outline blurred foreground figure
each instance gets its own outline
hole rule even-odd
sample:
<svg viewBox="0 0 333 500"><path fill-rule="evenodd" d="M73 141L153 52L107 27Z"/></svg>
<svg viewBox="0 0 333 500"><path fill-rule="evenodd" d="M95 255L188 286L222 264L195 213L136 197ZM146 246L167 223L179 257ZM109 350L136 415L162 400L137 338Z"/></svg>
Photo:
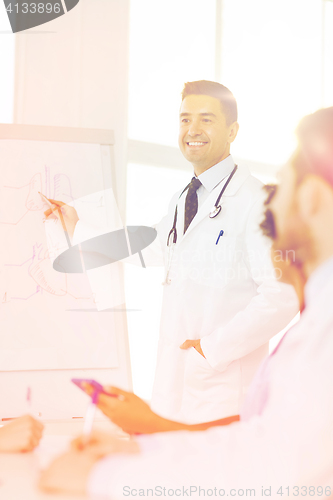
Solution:
<svg viewBox="0 0 333 500"><path fill-rule="evenodd" d="M270 196L264 221L261 226L265 234L273 239L272 261L283 272L282 279L294 283L304 308L299 322L288 331L276 349L261 365L253 381L242 409L240 422L195 433L186 431L164 433L136 437L135 441L123 442L96 433L86 447L81 440L75 442L72 451L56 460L41 478L41 486L47 490L80 492L85 491L114 499L139 496L189 496L196 498L207 496L269 496L275 499L284 496L314 498L330 496L333 483L333 284L333 108L327 108L305 117L297 129L299 145L289 164L281 170L279 187Z"/></svg>
<svg viewBox="0 0 333 500"><path fill-rule="evenodd" d="M29 415L25 415L12 421L0 428L0 452L8 453L13 452L28 452L33 450L39 443L42 436L43 424Z"/></svg>

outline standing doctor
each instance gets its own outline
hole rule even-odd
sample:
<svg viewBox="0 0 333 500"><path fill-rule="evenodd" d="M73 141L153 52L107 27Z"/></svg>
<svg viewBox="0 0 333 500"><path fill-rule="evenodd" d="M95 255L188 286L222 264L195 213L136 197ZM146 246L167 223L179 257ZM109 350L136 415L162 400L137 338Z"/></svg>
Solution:
<svg viewBox="0 0 333 500"><path fill-rule="evenodd" d="M179 146L184 156L193 165L193 177L183 191L175 194L170 203L168 214L156 227L158 236L151 248L143 251L145 262L149 264L151 254L158 248L165 267L164 291L156 372L152 400L152 410L166 418L191 424L212 421L238 414L245 394L258 365L268 352L268 340L289 323L298 311L298 302L293 287L276 281L270 258L269 242L265 240L259 229L263 214L264 193L260 181L253 177L245 166L236 166L230 153L230 145L236 138L239 126L237 122L237 103L232 93L220 83L206 81L185 83L180 111ZM70 234L74 234L73 242L88 238L73 208L63 206L63 215Z"/></svg>
<svg viewBox="0 0 333 500"><path fill-rule="evenodd" d="M179 122L179 147L184 156L193 166L193 177L187 189L175 195L171 201L168 214L157 226L158 238L163 249L166 271L156 372L151 409L164 417L188 423L207 422L237 414L251 380L261 361L267 353L269 339L286 326L298 311L298 303L293 288L276 281L270 258L269 242L264 239L258 226L262 219L264 194L261 183L242 165L236 166L230 152L231 143L235 140L239 127L237 120L237 103L232 93L220 83L206 81L185 83L182 95Z"/></svg>

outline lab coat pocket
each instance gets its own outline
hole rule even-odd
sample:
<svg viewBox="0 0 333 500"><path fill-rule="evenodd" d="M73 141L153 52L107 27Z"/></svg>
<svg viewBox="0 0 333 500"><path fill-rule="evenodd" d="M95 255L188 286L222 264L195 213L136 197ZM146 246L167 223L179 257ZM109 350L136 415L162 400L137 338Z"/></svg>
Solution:
<svg viewBox="0 0 333 500"><path fill-rule="evenodd" d="M241 373L239 359L229 365L227 372L220 372L211 367L207 360L193 348L188 351L188 356L186 360L185 371L184 389L182 401L183 414L185 419L190 423L206 422L216 420L228 416L237 414L239 411L239 393L241 385Z"/></svg>

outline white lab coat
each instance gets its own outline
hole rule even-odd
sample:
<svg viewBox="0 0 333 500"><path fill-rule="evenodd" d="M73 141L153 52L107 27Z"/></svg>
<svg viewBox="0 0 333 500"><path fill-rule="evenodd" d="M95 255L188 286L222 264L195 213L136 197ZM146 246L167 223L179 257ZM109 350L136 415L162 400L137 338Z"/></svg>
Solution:
<svg viewBox="0 0 333 500"><path fill-rule="evenodd" d="M298 311L298 302L293 287L276 282L270 258L270 242L262 236L259 224L263 217L263 202L266 196L262 188L262 183L251 175L247 167L239 166L221 200L222 212L214 219L209 219L209 214L226 180L217 185L203 202L184 236L183 236L185 193L178 199L180 193L176 193L170 204L168 214L156 227L158 236L154 243L142 252L147 265L167 265L168 253L166 243L169 232L173 224L175 207L178 202L177 239L170 270L171 283L164 288L156 373L152 401L153 410L164 417L189 423L211 421L239 413L242 401L258 365L268 352L268 340L289 323ZM206 359L193 348L181 350L179 346L187 339L200 339ZM90 231L81 220L75 230L74 243L88 239ZM134 256L127 261L141 265L138 256ZM233 167L231 155L224 162ZM216 244L220 230L225 231Z"/></svg>
<svg viewBox="0 0 333 500"><path fill-rule="evenodd" d="M173 224L175 207L178 202L177 239L170 270L171 285L165 285L164 291L156 374L153 392L152 409L167 418L188 423L211 421L239 413L241 403L258 365L268 352L268 340L289 323L298 311L298 302L293 287L276 282L270 258L270 241L262 236L259 224L263 217L263 201L265 197L261 182L252 176L246 167L239 166L221 200L222 212L214 219L209 218L209 213L217 198L226 179L216 186L200 207L187 232L183 236L185 193L178 200L180 192L176 194L171 201L168 214L157 226L159 244L163 250L165 266L167 262L167 236ZM187 339L202 339L201 344L206 360L193 348L181 350L179 346ZM149 252L144 252L145 260L149 262ZM216 244L221 229L225 232Z"/></svg>
<svg viewBox="0 0 333 500"><path fill-rule="evenodd" d="M104 495L113 499L138 496L140 488L150 498L173 495L186 496L196 499L206 496L242 498L255 497L276 499L287 498L332 498L333 486L333 367L332 359L333 345L333 257L318 268L307 283L305 298L306 307L299 322L287 333L277 351L269 361L269 370L264 384L267 390L266 404L260 415L253 412L249 420L238 422L226 427L216 427L204 432L175 432L137 437L142 453L135 455L115 455L107 457L96 465L89 479L89 493ZM244 406L256 405L253 393ZM217 487L217 494L206 492ZM199 487L207 491L199 495ZM255 494L245 490L255 488ZM146 492L149 487L155 494Z"/></svg>

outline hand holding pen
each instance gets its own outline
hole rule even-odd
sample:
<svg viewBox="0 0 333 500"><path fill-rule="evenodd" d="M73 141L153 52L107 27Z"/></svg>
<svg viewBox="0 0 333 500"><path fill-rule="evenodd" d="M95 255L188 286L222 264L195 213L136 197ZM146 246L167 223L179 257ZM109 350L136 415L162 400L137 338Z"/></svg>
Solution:
<svg viewBox="0 0 333 500"><path fill-rule="evenodd" d="M47 198L46 196L39 192L40 195L44 201L48 204L50 208L44 212L46 219L53 215L58 219L59 219L62 225L67 241L69 248L71 244L70 240L73 236L76 225L79 219L75 208L65 204L63 202Z"/></svg>

